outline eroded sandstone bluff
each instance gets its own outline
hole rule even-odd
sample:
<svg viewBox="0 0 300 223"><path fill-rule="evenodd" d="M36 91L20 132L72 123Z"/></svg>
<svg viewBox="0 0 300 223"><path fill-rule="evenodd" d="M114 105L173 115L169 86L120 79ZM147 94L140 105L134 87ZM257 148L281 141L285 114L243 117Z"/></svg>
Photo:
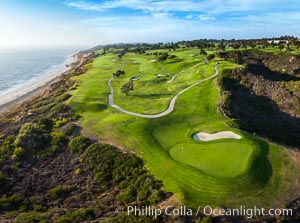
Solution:
<svg viewBox="0 0 300 223"><path fill-rule="evenodd" d="M300 60L299 56L292 56L286 53L270 53L256 50L254 51L236 51L220 53L219 55L226 60L232 61L245 66L244 68L239 68L232 70L224 70L220 79L220 83L222 90L223 101L220 106L227 116L233 119L232 125L270 139L276 142L294 147L300 147Z"/></svg>

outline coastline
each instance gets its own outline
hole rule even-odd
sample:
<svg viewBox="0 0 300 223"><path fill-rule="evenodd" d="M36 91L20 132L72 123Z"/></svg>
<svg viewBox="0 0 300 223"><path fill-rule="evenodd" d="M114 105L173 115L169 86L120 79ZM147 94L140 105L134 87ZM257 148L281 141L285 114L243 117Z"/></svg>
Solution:
<svg viewBox="0 0 300 223"><path fill-rule="evenodd" d="M34 84L24 86L21 88L16 89L12 91L1 96L0 101L0 113L2 113L6 111L15 106L19 105L23 102L37 95L42 93L45 90L53 83L54 83L58 80L61 75L65 74L78 67L82 65L83 61L84 61L85 53L81 52L80 52L73 54L70 59L72 58L72 61L64 66L64 68L59 71L47 76L43 79L35 82Z"/></svg>

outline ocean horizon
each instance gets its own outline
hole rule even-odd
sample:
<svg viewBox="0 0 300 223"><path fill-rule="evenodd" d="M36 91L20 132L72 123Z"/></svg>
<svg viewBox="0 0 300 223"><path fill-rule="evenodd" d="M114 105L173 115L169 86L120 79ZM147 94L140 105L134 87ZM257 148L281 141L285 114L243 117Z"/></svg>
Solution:
<svg viewBox="0 0 300 223"><path fill-rule="evenodd" d="M23 88L27 87L52 76L64 70L68 64L72 63L74 59L73 55L79 52L83 48L69 47L64 48L31 48L9 49L0 49L0 96L8 95L12 92L17 91L21 93Z"/></svg>

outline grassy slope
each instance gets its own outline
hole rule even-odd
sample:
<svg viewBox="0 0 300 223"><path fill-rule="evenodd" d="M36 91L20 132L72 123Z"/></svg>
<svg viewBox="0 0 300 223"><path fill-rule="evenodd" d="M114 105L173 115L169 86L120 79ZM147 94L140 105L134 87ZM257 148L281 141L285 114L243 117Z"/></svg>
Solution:
<svg viewBox="0 0 300 223"><path fill-rule="evenodd" d="M118 67L118 63L113 63L107 60L117 56L109 54L110 55L98 57L89 67L89 71L85 74L76 78L80 85L73 93L70 103L82 116L82 125L86 133L94 135L105 141L112 142L136 153L142 156L151 172L159 179L163 180L166 190L174 192L180 200L193 207L200 205L220 205L233 206L238 204L264 206L272 205L276 202L289 197L292 190L292 180L294 172L294 168L287 154L283 149L271 144L262 141L250 135L228 127L225 123L225 118L219 114L217 107L220 97L216 79L207 81L191 89L180 96L176 103L174 112L167 116L157 119L146 119L125 115L107 105L107 96L108 92L107 81ZM224 178L213 177L195 168L172 159L169 154L169 150L176 144L185 143L195 146L196 144L190 137L199 130L209 132L231 130L243 136L242 142L253 149L250 158L253 162L249 169L248 173L238 177ZM213 75L213 66L201 64L197 69L198 76L191 72L189 77L182 74L171 84L154 85L158 93L164 95L156 100L130 96L126 97L120 93L115 96L116 103L131 111L142 112L145 105L147 113L156 113L165 109L168 101L174 93L201 77L207 77ZM149 69L149 60L155 56L128 55L128 57L133 58L140 63L139 72L150 69L142 75L154 75L159 67ZM135 71L132 75L127 62L124 68L127 73L123 79L125 83L132 76L138 75ZM227 62L221 62L219 68L235 66ZM136 85L136 90L131 94L148 90ZM122 83L121 78L119 83L115 83L116 94ZM178 53L188 55L190 51ZM166 70L171 73L168 68L166 64ZM181 69L176 67L177 71Z"/></svg>

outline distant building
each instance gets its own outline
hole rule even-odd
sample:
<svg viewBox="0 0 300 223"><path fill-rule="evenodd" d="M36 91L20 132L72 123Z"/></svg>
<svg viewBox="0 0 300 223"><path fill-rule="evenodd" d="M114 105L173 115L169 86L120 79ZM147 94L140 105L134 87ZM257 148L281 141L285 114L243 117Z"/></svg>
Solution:
<svg viewBox="0 0 300 223"><path fill-rule="evenodd" d="M287 40L268 40L267 42L270 44L287 44L290 42Z"/></svg>

